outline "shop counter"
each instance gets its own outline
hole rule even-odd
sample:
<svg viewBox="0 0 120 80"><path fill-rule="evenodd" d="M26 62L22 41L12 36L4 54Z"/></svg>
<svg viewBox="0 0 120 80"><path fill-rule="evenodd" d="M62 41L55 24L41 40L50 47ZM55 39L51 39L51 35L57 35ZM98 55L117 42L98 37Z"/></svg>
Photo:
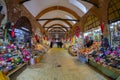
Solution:
<svg viewBox="0 0 120 80"><path fill-rule="evenodd" d="M106 75L111 78L115 80L120 76L120 70L118 70L112 67L108 66L104 66L97 63L92 60L89 60L89 64L91 65Z"/></svg>

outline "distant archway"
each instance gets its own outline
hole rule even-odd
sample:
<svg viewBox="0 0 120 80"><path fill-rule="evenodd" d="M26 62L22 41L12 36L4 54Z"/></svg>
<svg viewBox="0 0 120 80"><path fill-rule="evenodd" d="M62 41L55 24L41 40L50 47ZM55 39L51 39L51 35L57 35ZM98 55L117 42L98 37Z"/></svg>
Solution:
<svg viewBox="0 0 120 80"><path fill-rule="evenodd" d="M65 31L68 31L67 27L63 26L65 25L59 24L54 24L52 25L48 27L47 27L46 31L47 31L51 28L55 26L60 26L60 28L63 28L67 30Z"/></svg>

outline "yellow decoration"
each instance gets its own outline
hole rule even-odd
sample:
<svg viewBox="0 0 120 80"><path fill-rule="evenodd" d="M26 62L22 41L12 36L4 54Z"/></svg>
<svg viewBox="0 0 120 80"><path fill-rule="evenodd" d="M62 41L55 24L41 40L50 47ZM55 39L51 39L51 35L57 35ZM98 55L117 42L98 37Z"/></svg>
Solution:
<svg viewBox="0 0 120 80"><path fill-rule="evenodd" d="M73 36L72 40L72 44L76 43L75 42L75 38Z"/></svg>
<svg viewBox="0 0 120 80"><path fill-rule="evenodd" d="M8 80L8 79L0 70L0 80Z"/></svg>

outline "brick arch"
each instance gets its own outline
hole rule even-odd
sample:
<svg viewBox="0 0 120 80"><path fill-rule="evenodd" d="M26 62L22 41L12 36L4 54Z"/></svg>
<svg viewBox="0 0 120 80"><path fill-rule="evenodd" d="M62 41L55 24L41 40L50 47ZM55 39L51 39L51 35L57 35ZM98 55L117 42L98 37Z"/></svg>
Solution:
<svg viewBox="0 0 120 80"><path fill-rule="evenodd" d="M81 20L83 24L85 24L88 16L94 15L95 16L100 20L101 20L101 16L98 9L97 10L95 9L91 9L90 13L88 10L88 13L84 16L85 17L81 19L83 20Z"/></svg>
<svg viewBox="0 0 120 80"><path fill-rule="evenodd" d="M54 20L49 20L45 22L43 26L44 27L49 23L53 21L56 21ZM59 20L62 21L67 24L70 26L68 27L73 27L69 22L64 20Z"/></svg>
<svg viewBox="0 0 120 80"><path fill-rule="evenodd" d="M36 17L36 19L37 19L44 15L45 13L56 10L61 10L67 12L72 15L77 19L80 19L80 16L72 10L68 8L61 6L54 6L47 8L40 12Z"/></svg>
<svg viewBox="0 0 120 80"><path fill-rule="evenodd" d="M17 20L15 24L16 26L16 28L24 27L30 30L31 33L32 31L32 26L30 20L25 16L20 17L18 20Z"/></svg>
<svg viewBox="0 0 120 80"><path fill-rule="evenodd" d="M120 11L119 13L120 9L120 5L117 4L120 4L120 1L118 0L110 0L108 4L107 14L108 16L107 15L108 21L109 24L118 20L120 20ZM109 9L112 8L111 10ZM114 4L114 5L113 6L113 4ZM114 16L113 17L113 15L114 15Z"/></svg>
<svg viewBox="0 0 120 80"><path fill-rule="evenodd" d="M64 25L60 24L54 24L50 26L49 26L47 30L45 31L47 31L54 26L59 26L67 30L65 31L69 31L68 30L65 26L64 28Z"/></svg>

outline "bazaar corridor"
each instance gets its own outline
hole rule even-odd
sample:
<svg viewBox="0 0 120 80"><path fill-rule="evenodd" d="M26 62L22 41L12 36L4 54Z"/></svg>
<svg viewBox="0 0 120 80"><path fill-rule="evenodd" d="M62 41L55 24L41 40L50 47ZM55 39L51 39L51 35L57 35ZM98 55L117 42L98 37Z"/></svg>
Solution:
<svg viewBox="0 0 120 80"><path fill-rule="evenodd" d="M49 50L45 55L42 61L40 61L42 62L35 65L29 67L18 76L17 80L109 80L94 70L89 66L86 64L81 63L75 56L75 58L68 54L67 50L65 50L61 48L53 48Z"/></svg>

